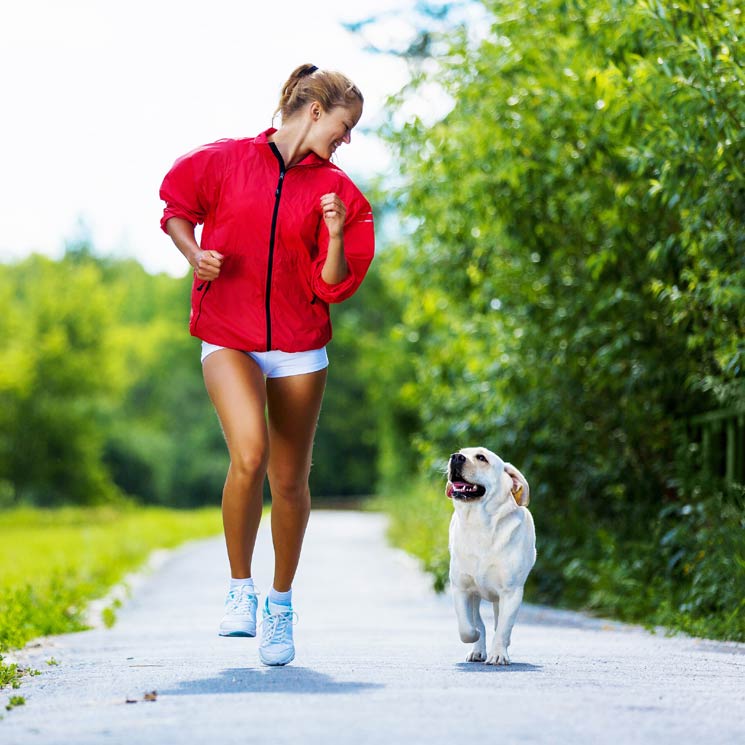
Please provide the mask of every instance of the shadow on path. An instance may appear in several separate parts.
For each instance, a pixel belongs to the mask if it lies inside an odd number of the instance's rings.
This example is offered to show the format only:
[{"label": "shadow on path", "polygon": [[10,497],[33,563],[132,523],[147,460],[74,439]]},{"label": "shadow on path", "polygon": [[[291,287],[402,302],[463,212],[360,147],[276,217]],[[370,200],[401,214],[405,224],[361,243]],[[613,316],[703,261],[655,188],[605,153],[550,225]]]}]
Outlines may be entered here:
[{"label": "shadow on path", "polygon": [[542,666],[538,666],[527,663],[512,663],[509,665],[488,665],[484,663],[471,662],[456,663],[456,668],[460,671],[468,672],[493,673],[526,672],[537,672],[542,670]]},{"label": "shadow on path", "polygon": [[265,667],[259,668],[239,668],[222,670],[220,677],[180,682],[176,688],[160,691],[161,695],[197,695],[253,692],[260,693],[338,694],[343,693],[356,693],[366,690],[383,688],[382,684],[358,681],[336,681],[330,676],[305,668],[296,666],[278,667]]}]

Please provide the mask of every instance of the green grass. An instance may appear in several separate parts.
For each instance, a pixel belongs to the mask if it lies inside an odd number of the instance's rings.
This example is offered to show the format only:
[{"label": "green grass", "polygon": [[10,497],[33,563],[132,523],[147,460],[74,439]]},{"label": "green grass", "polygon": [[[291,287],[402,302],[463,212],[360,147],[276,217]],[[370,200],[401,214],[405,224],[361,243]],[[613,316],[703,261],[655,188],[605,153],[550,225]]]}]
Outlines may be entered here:
[{"label": "green grass", "polygon": [[[2,653],[19,648],[35,637],[85,629],[84,616],[88,601],[102,596],[128,573],[140,567],[154,549],[173,547],[189,539],[218,534],[221,530],[220,512],[216,508],[182,511],[153,507],[132,506],[123,508],[65,508],[54,510],[19,508],[0,512],[0,686],[16,683],[23,671],[2,662]],[[104,620],[108,625],[114,621],[114,607],[104,611]]]}]

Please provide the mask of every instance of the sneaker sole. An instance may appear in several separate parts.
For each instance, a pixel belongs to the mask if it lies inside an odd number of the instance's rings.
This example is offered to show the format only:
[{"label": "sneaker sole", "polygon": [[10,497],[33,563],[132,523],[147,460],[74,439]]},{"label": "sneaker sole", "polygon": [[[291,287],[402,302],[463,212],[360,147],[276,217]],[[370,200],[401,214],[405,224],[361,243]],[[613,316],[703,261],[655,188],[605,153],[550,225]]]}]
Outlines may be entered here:
[{"label": "sneaker sole", "polygon": [[280,661],[273,661],[265,659],[261,654],[259,656],[261,661],[264,665],[271,666],[283,666],[293,661],[295,657],[294,651],[292,655],[289,659]]},{"label": "sneaker sole", "polygon": [[230,619],[224,619],[220,624],[218,634],[222,636],[256,637],[256,626],[248,620]]}]

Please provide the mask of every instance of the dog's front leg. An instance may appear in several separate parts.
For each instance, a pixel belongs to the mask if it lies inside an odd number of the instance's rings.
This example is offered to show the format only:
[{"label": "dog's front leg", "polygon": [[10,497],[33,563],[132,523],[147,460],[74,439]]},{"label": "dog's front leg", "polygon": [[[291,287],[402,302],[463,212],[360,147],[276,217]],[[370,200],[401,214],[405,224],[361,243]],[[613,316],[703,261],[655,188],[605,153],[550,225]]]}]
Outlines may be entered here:
[{"label": "dog's front leg", "polygon": [[475,593],[470,596],[470,617],[479,634],[479,638],[474,643],[471,651],[465,660],[468,662],[483,662],[486,658],[486,634],[485,627],[480,612],[481,597]]},{"label": "dog's front leg", "polygon": [[494,603],[495,619],[495,633],[487,660],[487,664],[502,665],[510,665],[510,660],[507,649],[510,643],[511,633],[514,624],[523,598],[523,587],[503,592],[498,601]]},{"label": "dog's front leg", "polygon": [[471,593],[467,592],[456,587],[453,587],[453,594],[454,604],[458,625],[458,629],[461,641],[468,643],[476,642],[480,639],[479,630],[474,626],[471,605]]}]

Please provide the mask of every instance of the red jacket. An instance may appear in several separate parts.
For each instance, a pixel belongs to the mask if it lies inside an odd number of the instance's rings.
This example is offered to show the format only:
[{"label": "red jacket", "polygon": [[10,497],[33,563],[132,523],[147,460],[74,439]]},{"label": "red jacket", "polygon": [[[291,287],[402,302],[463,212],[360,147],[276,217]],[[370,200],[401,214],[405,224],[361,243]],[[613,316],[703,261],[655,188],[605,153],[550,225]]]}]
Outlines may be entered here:
[{"label": "red jacket", "polygon": [[[225,256],[219,277],[211,282],[195,279],[193,283],[190,334],[210,343],[246,351],[306,351],[324,346],[332,336],[328,304],[345,300],[357,290],[366,273],[374,254],[373,218],[370,205],[348,176],[334,165],[312,153],[297,165],[285,170],[280,153],[267,137],[276,130],[270,129],[254,138],[220,140],[195,150],[178,159],[163,181],[159,195],[166,203],[161,225],[162,229],[170,217],[183,218],[195,224],[204,223],[200,244],[203,250],[216,250]],[[331,286],[320,277],[330,240],[320,209],[320,196],[330,192],[337,192],[347,209],[343,248],[350,273],[342,282]]]}]

